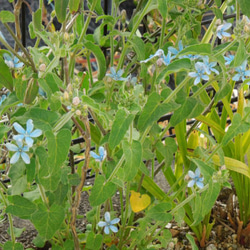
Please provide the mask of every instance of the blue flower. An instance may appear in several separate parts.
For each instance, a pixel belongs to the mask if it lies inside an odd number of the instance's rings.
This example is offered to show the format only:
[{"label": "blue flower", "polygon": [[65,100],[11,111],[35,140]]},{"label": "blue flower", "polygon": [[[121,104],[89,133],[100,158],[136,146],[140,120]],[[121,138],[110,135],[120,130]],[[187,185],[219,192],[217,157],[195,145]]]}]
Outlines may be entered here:
[{"label": "blue flower", "polygon": [[206,72],[204,63],[200,62],[197,62],[195,65],[196,72],[191,72],[190,71],[189,76],[194,77],[196,78],[194,82],[194,85],[196,85],[202,80],[207,80],[205,81],[209,80],[209,77],[204,73]]},{"label": "blue flower", "polygon": [[101,146],[100,148],[99,146],[99,154],[98,156],[95,152],[91,151],[90,154],[97,162],[101,162],[105,159],[107,154],[105,149],[103,149],[105,148]]},{"label": "blue flower", "polygon": [[14,135],[13,138],[14,140],[19,141],[25,140],[26,144],[30,147],[33,145],[33,141],[32,137],[39,137],[42,133],[43,132],[39,129],[37,129],[32,132],[32,131],[34,127],[32,119],[29,119],[26,123],[26,132],[22,126],[15,122],[13,125],[15,129],[19,134],[18,135]]},{"label": "blue flower", "polygon": [[212,74],[211,73],[211,71],[217,74],[219,74],[219,71],[213,68],[217,65],[217,62],[213,62],[209,63],[209,58],[208,56],[204,56],[203,58],[203,62],[205,66],[205,70],[208,75]]},{"label": "blue flower", "polygon": [[219,25],[217,29],[217,37],[220,39],[222,39],[223,36],[228,37],[232,36],[231,35],[230,33],[226,32],[225,31],[229,29],[232,25],[231,23],[224,23],[226,24]]},{"label": "blue flower", "polygon": [[229,56],[224,56],[225,62],[226,60],[225,65],[230,65],[232,61],[233,61],[235,56],[233,55],[227,55]]},{"label": "blue flower", "polygon": [[154,55],[150,55],[149,58],[144,60],[140,61],[140,63],[146,63],[155,57],[163,58],[164,55],[165,57],[164,51],[162,49],[158,49],[155,53]]},{"label": "blue flower", "polygon": [[187,54],[189,55],[180,56],[180,58],[187,58],[193,61],[197,59],[200,59],[202,57],[199,55]]},{"label": "blue flower", "polygon": [[181,39],[178,44],[178,50],[172,46],[168,47],[168,50],[173,54],[173,58],[176,57],[179,52],[183,50],[183,45]]},{"label": "blue flower", "polygon": [[235,68],[235,71],[238,72],[232,79],[232,80],[237,81],[242,80],[243,82],[246,78],[245,79],[246,75],[248,78],[250,75],[250,70],[246,70],[247,62],[248,61],[244,61],[242,65],[238,67]]},{"label": "blue flower", "polygon": [[11,157],[10,162],[12,164],[16,163],[19,159],[21,155],[21,157],[26,164],[28,164],[30,163],[30,159],[27,153],[24,153],[29,151],[29,149],[28,145],[23,145],[23,142],[19,140],[17,142],[16,140],[17,146],[13,144],[9,143],[6,143],[6,146],[10,152],[11,151],[17,152]]},{"label": "blue flower", "polygon": [[112,67],[110,68],[111,74],[107,74],[105,75],[109,76],[116,81],[123,81],[128,80],[128,76],[127,78],[122,77],[122,75],[124,72],[124,70],[120,69],[120,71],[119,69],[117,73],[114,68],[115,67]]},{"label": "blue flower", "polygon": [[6,95],[2,95],[0,99],[0,106],[1,106],[3,102],[6,98],[7,96]]},{"label": "blue flower", "polygon": [[[19,62],[19,60],[16,56],[10,55],[12,56],[8,55],[10,54],[4,53],[3,56],[5,60],[5,62],[9,68],[19,68],[23,67],[24,63],[23,62]],[[21,55],[20,51],[18,54],[21,56]]]},{"label": "blue flower", "polygon": [[100,221],[98,224],[99,227],[104,227],[104,232],[105,234],[109,234],[110,232],[110,230],[115,233],[119,232],[118,231],[117,227],[113,225],[116,224],[121,220],[118,218],[116,218],[110,221],[110,213],[108,212],[106,212],[104,218],[105,216],[105,221]]},{"label": "blue flower", "polygon": [[171,57],[171,52],[169,51],[167,55],[168,56],[163,55],[163,62],[166,66],[170,64],[171,60],[173,57]]},{"label": "blue flower", "polygon": [[204,187],[203,180],[204,182],[204,178],[202,177],[200,177],[200,171],[198,167],[195,171],[195,173],[192,171],[188,171],[188,175],[192,180],[189,181],[187,186],[189,187],[193,187],[194,185],[195,183],[196,185],[196,186],[200,188],[200,189]]}]

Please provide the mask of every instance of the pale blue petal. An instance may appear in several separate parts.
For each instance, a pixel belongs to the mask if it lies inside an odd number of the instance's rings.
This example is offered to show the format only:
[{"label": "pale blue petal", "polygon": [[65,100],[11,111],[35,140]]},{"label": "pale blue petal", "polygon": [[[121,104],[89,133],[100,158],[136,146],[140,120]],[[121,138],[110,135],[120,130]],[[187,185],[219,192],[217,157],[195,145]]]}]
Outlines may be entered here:
[{"label": "pale blue petal", "polygon": [[109,232],[109,227],[107,226],[104,227],[104,232],[105,234],[109,234],[110,230]]},{"label": "pale blue petal", "polygon": [[[25,141],[28,146],[30,147],[34,146],[33,145],[34,140],[30,137],[25,137]],[[25,150],[24,149],[24,151],[25,151]]]},{"label": "pale blue petal", "polygon": [[245,76],[250,76],[250,70],[246,71],[244,73]]},{"label": "pale blue petal", "polygon": [[120,71],[119,69],[117,73],[118,77],[121,77],[124,72],[123,68],[122,70],[121,68]]},{"label": "pale blue petal", "polygon": [[213,68],[210,70],[217,74],[219,74],[219,71]]},{"label": "pale blue petal", "polygon": [[6,147],[7,147],[9,151],[18,151],[19,150],[17,146],[13,144],[9,143],[6,143]]},{"label": "pale blue petal", "polygon": [[110,213],[109,212],[105,212],[104,218],[105,216],[105,221],[109,223],[110,221]]},{"label": "pale blue petal", "polygon": [[189,170],[188,172],[188,176],[193,179],[194,179],[196,175],[195,174],[193,171]]},{"label": "pale blue petal", "polygon": [[95,153],[96,152],[91,151],[90,154],[92,157],[98,161],[100,161],[100,156]]},{"label": "pale blue petal", "polygon": [[200,171],[198,167],[195,171],[195,176],[198,177],[200,176]]},{"label": "pale blue petal", "polygon": [[17,132],[21,134],[25,134],[26,132],[21,125],[15,122],[13,125],[13,126]]},{"label": "pale blue petal", "polygon": [[198,85],[196,84],[200,83],[200,79],[201,81],[200,77],[197,77],[194,82],[194,85]]},{"label": "pale blue petal", "polygon": [[203,189],[204,185],[203,183],[198,181],[199,182],[196,182],[197,187],[201,189],[202,187]]},{"label": "pale blue petal", "polygon": [[189,181],[187,186],[189,187],[193,187],[195,183],[194,179],[193,181],[192,179],[191,181]]},{"label": "pale blue petal", "polygon": [[218,38],[221,39],[222,39],[222,37],[221,33],[218,32],[217,35]]},{"label": "pale blue petal", "polygon": [[202,75],[202,79],[208,81],[209,80],[209,76],[205,75]]},{"label": "pale blue petal", "polygon": [[21,140],[17,140],[16,142],[19,148],[22,148],[23,146],[23,142]]},{"label": "pale blue petal", "polygon": [[104,147],[100,146],[102,147],[99,147],[99,154],[100,156],[104,156],[105,155],[105,151]]},{"label": "pale blue petal", "polygon": [[15,135],[14,134],[13,139],[17,141],[22,141],[23,140],[25,136],[22,134],[17,134],[19,135]]},{"label": "pale blue petal", "polygon": [[30,137],[40,137],[38,136],[42,135],[42,130],[38,129],[34,130],[31,134],[30,132]]},{"label": "pale blue petal", "polygon": [[119,232],[118,231],[118,228],[115,226],[111,225],[109,226],[110,230],[111,230],[115,233]]},{"label": "pale blue petal", "polygon": [[222,32],[222,35],[226,37],[230,37],[232,35],[230,33],[226,32]]},{"label": "pale blue petal", "polygon": [[115,76],[116,72],[113,66],[112,68],[111,66],[110,71],[113,76],[114,74]]},{"label": "pale blue petal", "polygon": [[229,29],[232,25],[231,23],[226,23],[224,24],[223,24],[221,29],[224,31]]},{"label": "pale blue petal", "polygon": [[168,48],[168,49],[172,54],[177,55],[178,54],[178,50],[175,48],[171,46],[169,47]]},{"label": "pale blue petal", "polygon": [[24,63],[22,62],[18,63],[16,63],[14,64],[14,68],[19,68],[23,67]]},{"label": "pale blue petal", "polygon": [[29,146],[28,145],[24,145],[22,149],[22,151],[28,152],[29,150]]},{"label": "pale blue petal", "polygon": [[17,152],[11,157],[10,162],[12,164],[16,163],[20,157],[20,152]]},{"label": "pale blue petal", "polygon": [[236,74],[232,79],[234,81],[239,81],[240,79],[240,74]]},{"label": "pale blue petal", "polygon": [[28,164],[30,163],[30,159],[28,155],[29,154],[27,154],[24,152],[22,152],[21,155],[22,158],[25,163]]},{"label": "pale blue petal", "polygon": [[112,224],[116,224],[121,220],[119,218],[117,218],[113,219],[110,223]]},{"label": "pale blue petal", "polygon": [[26,123],[26,130],[28,134],[30,134],[34,127],[32,119],[29,119]]},{"label": "pale blue petal", "polygon": [[99,227],[103,227],[107,225],[107,223],[103,221],[101,221],[97,224]]},{"label": "pale blue petal", "polygon": [[189,75],[191,77],[197,77],[197,73],[195,72],[189,72],[188,76]]}]

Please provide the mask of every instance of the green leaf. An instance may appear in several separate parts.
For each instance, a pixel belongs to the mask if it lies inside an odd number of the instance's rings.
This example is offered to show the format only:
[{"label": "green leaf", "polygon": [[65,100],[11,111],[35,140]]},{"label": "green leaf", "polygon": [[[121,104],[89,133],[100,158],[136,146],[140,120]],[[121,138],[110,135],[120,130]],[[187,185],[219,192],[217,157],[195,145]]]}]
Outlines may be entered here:
[{"label": "green leaf", "polygon": [[25,191],[25,190],[27,187],[27,180],[25,163],[21,160],[18,161],[18,162],[12,165],[9,172],[9,176],[11,180],[11,184],[10,191],[12,195],[18,195]]},{"label": "green leaf", "polygon": [[1,124],[0,129],[0,141],[9,130],[10,132],[10,128],[7,126]]},{"label": "green leaf", "polygon": [[89,197],[89,200],[91,207],[100,205],[106,201],[106,200],[114,195],[116,191],[116,186],[114,183],[110,182],[109,182],[105,184],[105,180],[104,176],[100,175],[98,175],[96,179],[95,183],[91,191],[91,193]]},{"label": "green leaf", "polygon": [[223,15],[222,11],[218,8],[212,8],[212,10],[214,13],[217,19],[220,19],[223,23]]},{"label": "green leaf", "polygon": [[85,249],[88,250],[93,250],[100,249],[102,244],[103,236],[100,234],[95,234],[94,232],[90,232],[87,237]]},{"label": "green leaf", "polygon": [[55,136],[53,132],[49,131],[48,130],[45,134],[47,138],[48,142],[48,163],[50,167],[51,165],[51,169],[55,168],[56,169],[60,168],[64,162],[67,158],[69,149],[71,142],[71,134],[69,130],[67,129],[63,129]]},{"label": "green leaf", "polygon": [[120,109],[116,114],[114,122],[112,126],[112,127],[109,138],[109,145],[111,150],[113,150],[121,141],[125,135],[130,125],[133,120],[134,116],[133,114],[127,114],[125,110],[124,109]]},{"label": "green leaf", "polygon": [[204,55],[211,55],[212,51],[211,44],[207,44],[201,43],[203,44],[197,44],[191,45],[185,48],[181,51],[180,51],[178,55],[180,56],[185,55],[192,54],[197,55],[195,54]]},{"label": "green leaf", "polygon": [[40,236],[44,237],[46,239],[51,239],[60,227],[65,218],[65,213],[64,208],[56,204],[54,204],[49,208],[44,205],[46,204],[39,204],[38,209],[31,217],[31,221],[32,221]]},{"label": "green leaf", "polygon": [[15,196],[9,196],[8,199],[10,203],[10,204],[6,209],[6,213],[10,213],[13,215],[18,217],[22,219],[30,219],[32,214],[37,210],[37,206],[33,203],[27,199],[23,197],[18,195],[13,195]]},{"label": "green leaf", "polygon": [[24,116],[20,117],[19,117],[16,119],[22,123],[27,123],[25,122],[29,119],[32,119],[35,127],[44,131],[51,130],[56,122],[58,121],[60,116],[59,115],[58,113],[52,111],[34,107],[27,111]]},{"label": "green leaf", "polygon": [[12,92],[13,90],[13,78],[9,68],[5,63],[2,57],[0,57],[0,86],[5,87],[8,89]]},{"label": "green leaf", "polygon": [[170,203],[161,203],[154,206],[147,211],[146,216],[154,220],[159,221],[163,221],[167,223],[171,221],[172,219],[172,215],[167,211],[170,211],[172,206],[171,205]]},{"label": "green leaf", "polygon": [[186,237],[189,241],[192,247],[192,250],[199,250],[197,246],[193,237],[194,236],[189,235],[191,234],[186,234]]},{"label": "green leaf", "polygon": [[174,73],[182,71],[188,71],[192,66],[190,59],[186,58],[182,58],[174,61],[168,65],[165,69],[161,71],[156,80],[156,82],[160,82],[162,80],[167,76],[173,73]]},{"label": "green leaf", "polygon": [[170,120],[171,125],[174,126],[175,126],[181,122],[182,120],[187,119],[193,118],[201,114],[205,107],[204,107],[198,99],[190,97],[191,98],[187,98],[180,108],[176,110],[175,111]]},{"label": "green leaf", "polygon": [[228,130],[225,134],[221,142],[222,146],[226,146],[229,142],[231,140],[236,136],[239,134],[246,132],[250,129],[250,124],[246,122],[241,119],[241,115],[237,113],[236,113],[233,118],[232,123]]},{"label": "green leaf", "polygon": [[38,85],[37,80],[32,78],[32,79],[29,80],[25,93],[25,94],[23,102],[26,104],[31,104],[35,99],[38,93],[38,89],[39,89]]},{"label": "green leaf", "polygon": [[158,9],[162,17],[163,21],[165,21],[165,19],[167,16],[168,9],[167,6],[167,1],[165,0],[158,0]]},{"label": "green leaf", "polygon": [[54,201],[56,204],[61,205],[62,205],[65,200],[66,199],[69,188],[69,186],[68,185],[64,185],[61,183],[60,182],[55,192],[53,193],[55,198]]},{"label": "green leaf", "polygon": [[237,2],[239,3],[240,7],[241,10],[243,14],[249,17],[250,17],[249,1],[250,0],[238,0]]},{"label": "green leaf", "polygon": [[125,179],[128,181],[132,181],[136,175],[138,171],[140,165],[142,161],[142,147],[140,142],[138,141],[132,141],[132,144],[130,144],[126,141],[124,141],[122,145],[124,154],[125,155],[126,163],[124,167],[124,169]]},{"label": "green leaf", "polygon": [[141,115],[139,116],[138,123],[138,128],[139,130],[143,131],[149,126],[150,126],[162,116],[167,113],[173,111],[178,108],[177,104],[172,102],[168,103],[161,103],[161,99],[160,95],[155,92],[153,92],[148,98],[147,102],[142,111]]},{"label": "green leaf", "polygon": [[0,12],[0,20],[2,23],[15,22],[15,17],[13,13],[9,11],[3,10]]},{"label": "green leaf", "polygon": [[234,67],[236,67],[241,66],[244,61],[246,60],[248,55],[246,54],[246,50],[244,41],[241,39],[240,41],[239,39],[239,44],[234,60]]},{"label": "green leaf", "polygon": [[100,80],[105,76],[106,72],[106,61],[104,55],[102,51],[98,46],[93,43],[89,41],[87,41],[83,43],[84,47],[85,47],[93,53],[97,60],[98,70],[98,80]]},{"label": "green leaf", "polygon": [[20,243],[13,243],[12,241],[8,241],[4,243],[3,250],[22,250],[24,249],[22,244]]},{"label": "green leaf", "polygon": [[38,11],[33,12],[33,19],[32,17],[33,24],[33,28],[39,31],[41,31],[43,26],[42,25],[42,10],[40,9],[36,10]]},{"label": "green leaf", "polygon": [[128,41],[131,43],[132,47],[135,51],[136,52],[137,60],[144,60],[145,58],[145,45],[141,38],[140,38],[136,36],[135,36],[130,40]]},{"label": "green leaf", "polygon": [[66,18],[67,8],[69,0],[56,0],[55,3],[55,10],[57,18],[60,23],[63,23],[64,22]]},{"label": "green leaf", "polygon": [[79,6],[80,0],[69,0],[69,8],[71,13],[74,12],[76,12],[78,10]]}]

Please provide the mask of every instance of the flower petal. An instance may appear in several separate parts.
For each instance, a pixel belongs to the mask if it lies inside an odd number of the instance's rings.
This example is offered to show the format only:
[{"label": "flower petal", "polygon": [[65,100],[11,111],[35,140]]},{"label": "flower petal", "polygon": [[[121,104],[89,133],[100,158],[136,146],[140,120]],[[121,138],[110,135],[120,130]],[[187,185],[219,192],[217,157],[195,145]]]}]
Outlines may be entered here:
[{"label": "flower petal", "polygon": [[109,232],[109,226],[105,226],[104,228],[104,232],[105,234],[109,234],[110,230]]},{"label": "flower petal", "polygon": [[25,134],[26,132],[23,127],[19,124],[15,122],[13,125],[13,126],[17,132],[21,134]]},{"label": "flower petal", "polygon": [[26,126],[26,130],[28,134],[30,134],[34,127],[33,122],[32,118],[31,120],[30,118],[28,121],[27,119]]},{"label": "flower petal", "polygon": [[189,187],[193,187],[195,183],[194,179],[193,181],[192,179],[191,181],[189,181],[187,186]]},{"label": "flower petal", "polygon": [[18,151],[19,150],[17,146],[13,144],[9,143],[6,143],[6,147],[7,147],[9,151]]},{"label": "flower petal", "polygon": [[98,161],[100,161],[100,156],[95,153],[96,152],[91,151],[90,153],[91,157],[92,157]]},{"label": "flower petal", "polygon": [[194,179],[196,175],[195,174],[193,171],[189,170],[188,172],[188,176],[193,179],[193,177]]},{"label": "flower petal", "polygon": [[111,224],[116,224],[121,220],[118,218],[113,219],[110,223]]},{"label": "flower petal", "polygon": [[199,182],[196,182],[197,187],[201,189],[205,186],[204,185],[203,183],[198,181]]},{"label": "flower petal", "polygon": [[111,230],[115,233],[119,232],[118,231],[118,228],[115,226],[111,225],[109,226],[110,230]]},{"label": "flower petal", "polygon": [[42,135],[42,130],[38,129],[34,130],[31,134],[30,132],[30,137],[40,137],[38,136]]},{"label": "flower petal", "polygon": [[17,141],[22,141],[23,140],[25,136],[22,134],[17,134],[19,135],[15,135],[14,134],[13,139]]},{"label": "flower petal", "polygon": [[195,176],[198,177],[200,176],[200,171],[198,167],[195,171]]},{"label": "flower petal", "polygon": [[196,77],[195,82],[194,80],[194,85],[198,85],[196,84],[200,83],[200,79],[201,81],[200,77]]},{"label": "flower petal", "polygon": [[109,212],[105,212],[104,218],[105,216],[105,221],[109,223],[110,221],[110,213]]},{"label": "flower petal", "polygon": [[20,157],[20,152],[17,152],[11,157],[10,162],[12,164],[16,163]]},{"label": "flower petal", "polygon": [[21,156],[23,160],[27,165],[28,163],[29,165],[30,161],[29,155],[24,152],[21,152]]},{"label": "flower petal", "polygon": [[[28,146],[28,147],[32,147],[33,145],[34,140],[30,137],[25,137],[25,141]],[[22,149],[25,151],[27,150]]]},{"label": "flower petal", "polygon": [[97,222],[99,223],[97,224],[99,227],[103,227],[107,225],[107,223],[103,221],[99,221],[101,222]]}]

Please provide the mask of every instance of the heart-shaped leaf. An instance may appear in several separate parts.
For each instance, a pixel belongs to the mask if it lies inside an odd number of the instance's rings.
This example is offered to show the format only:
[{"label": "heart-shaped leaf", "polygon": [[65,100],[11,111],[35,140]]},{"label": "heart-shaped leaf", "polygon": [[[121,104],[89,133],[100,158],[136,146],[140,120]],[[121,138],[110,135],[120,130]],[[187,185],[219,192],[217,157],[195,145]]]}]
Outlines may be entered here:
[{"label": "heart-shaped leaf", "polygon": [[131,191],[130,202],[131,207],[133,212],[139,212],[143,210],[149,206],[151,202],[151,197],[146,194],[141,195],[140,193],[133,191]]}]

